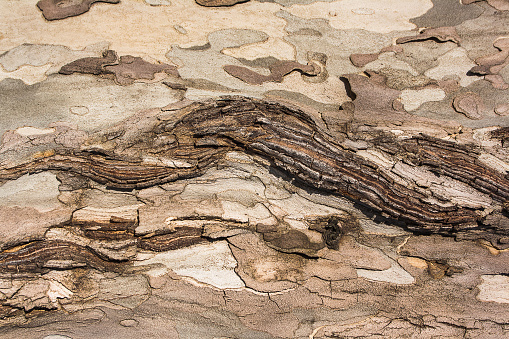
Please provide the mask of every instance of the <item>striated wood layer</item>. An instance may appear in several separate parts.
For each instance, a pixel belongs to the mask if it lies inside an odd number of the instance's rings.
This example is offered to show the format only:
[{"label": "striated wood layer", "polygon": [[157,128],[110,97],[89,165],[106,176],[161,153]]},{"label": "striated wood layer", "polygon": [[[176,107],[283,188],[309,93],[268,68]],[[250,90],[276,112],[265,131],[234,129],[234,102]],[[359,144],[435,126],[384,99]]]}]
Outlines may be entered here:
[{"label": "striated wood layer", "polygon": [[[98,148],[86,150],[68,149],[56,149],[54,155],[21,165],[0,169],[0,179],[14,179],[24,174],[47,170],[71,171],[113,188],[123,189],[144,188],[172,181],[199,176],[231,150],[242,150],[259,155],[269,160],[271,164],[311,187],[348,197],[390,217],[407,223],[410,228],[419,231],[443,232],[475,227],[487,214],[484,207],[475,208],[430,202],[427,195],[418,190],[396,181],[377,164],[341,146],[324,133],[306,113],[277,103],[242,97],[228,97],[220,99],[193,104],[182,109],[180,118],[173,121],[156,121],[146,130],[127,141],[120,137],[115,148],[107,151]],[[509,200],[509,178],[478,160],[480,152],[476,147],[421,135],[407,139],[398,139],[382,136],[371,139],[372,146],[416,167],[423,167],[439,176],[445,176],[464,183],[479,192],[489,196],[501,207]],[[507,235],[509,230],[499,229],[500,234]]]}]

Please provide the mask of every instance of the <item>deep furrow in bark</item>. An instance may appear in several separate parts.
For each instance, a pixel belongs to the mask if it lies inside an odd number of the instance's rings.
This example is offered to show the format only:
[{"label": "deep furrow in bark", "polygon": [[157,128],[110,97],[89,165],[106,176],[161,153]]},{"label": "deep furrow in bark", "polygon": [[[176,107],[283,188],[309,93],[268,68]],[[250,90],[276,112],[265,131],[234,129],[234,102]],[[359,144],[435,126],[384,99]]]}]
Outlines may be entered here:
[{"label": "deep furrow in bark", "polygon": [[[130,149],[140,148],[140,154],[146,153],[162,162],[157,164],[143,162],[142,155],[135,161],[125,161],[122,154],[113,149],[111,156],[96,154],[92,156],[83,151],[69,151],[17,167],[0,169],[0,179],[13,179],[25,173],[50,169],[72,171],[114,188],[130,189],[147,187],[166,182],[201,175],[205,169],[213,165],[229,151],[240,150],[255,153],[272,161],[274,165],[297,177],[307,185],[343,195],[408,223],[411,228],[437,232],[444,229],[462,230],[463,225],[470,226],[482,218],[482,208],[475,209],[458,205],[454,208],[442,206],[423,200],[423,195],[404,185],[379,177],[384,170],[374,163],[334,144],[303,111],[286,107],[280,104],[242,97],[230,97],[194,104],[183,109],[185,114],[173,123],[159,122],[154,124],[151,134],[146,133],[139,136],[138,143],[130,141]],[[502,203],[506,202],[509,195],[509,180],[503,175],[477,161],[478,151],[474,146],[463,145],[423,136],[401,141],[400,152],[417,159],[432,170],[460,181]],[[147,135],[157,136],[159,134],[176,136],[177,141],[146,149]],[[168,161],[183,162],[187,165],[169,165]],[[117,149],[123,149],[122,142],[118,140]],[[382,146],[389,142],[381,141]],[[170,159],[164,164],[163,159]],[[373,143],[376,148],[376,138]]]}]

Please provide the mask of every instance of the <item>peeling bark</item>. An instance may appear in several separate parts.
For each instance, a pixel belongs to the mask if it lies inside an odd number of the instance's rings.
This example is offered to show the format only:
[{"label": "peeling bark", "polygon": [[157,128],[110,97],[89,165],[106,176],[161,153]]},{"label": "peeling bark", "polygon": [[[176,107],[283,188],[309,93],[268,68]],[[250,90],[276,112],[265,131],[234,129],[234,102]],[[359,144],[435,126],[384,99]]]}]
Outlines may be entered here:
[{"label": "peeling bark", "polygon": [[0,337],[15,338],[212,338],[504,338],[509,336],[509,139],[507,89],[507,42],[508,12],[502,11],[506,0],[466,5],[477,1],[413,0],[406,2],[347,1],[279,0],[252,2],[233,0],[196,0],[197,4],[164,0],[126,1],[117,6],[99,4],[84,16],[51,22],[87,12],[95,0],[41,1],[37,5],[44,15],[25,1],[6,1],[0,14],[6,23],[0,37],[4,53],[0,58],[0,289]]}]

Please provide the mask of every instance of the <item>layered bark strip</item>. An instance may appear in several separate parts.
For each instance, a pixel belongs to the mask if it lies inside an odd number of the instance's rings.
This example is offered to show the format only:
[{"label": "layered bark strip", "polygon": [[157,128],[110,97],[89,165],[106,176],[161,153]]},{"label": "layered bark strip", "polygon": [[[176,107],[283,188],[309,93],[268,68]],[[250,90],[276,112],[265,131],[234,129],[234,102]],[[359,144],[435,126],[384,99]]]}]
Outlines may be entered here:
[{"label": "layered bark strip", "polygon": [[[493,211],[501,212],[509,199],[509,176],[487,166],[478,159],[480,152],[474,147],[425,136],[418,136],[407,139],[383,136],[371,140],[373,147],[384,152],[387,156],[465,184],[479,193],[491,197],[493,204],[488,212],[486,207],[443,203],[430,199],[425,187],[414,187],[394,179],[387,170],[337,143],[303,111],[272,102],[242,97],[225,97],[192,104],[146,120],[137,132],[136,125],[125,124],[92,137],[89,146],[78,149],[57,149],[46,157],[14,167],[0,168],[0,179],[14,179],[24,174],[47,170],[71,171],[113,188],[126,189],[144,188],[171,181],[198,176],[224,156],[228,151],[239,150],[259,155],[300,182],[325,192],[346,196],[390,218],[405,222],[411,229],[429,232],[447,232],[483,227],[481,220]],[[492,232],[504,235],[509,234],[507,227],[496,227]],[[109,143],[108,149],[100,145]]]},{"label": "layered bark strip", "polygon": [[94,268],[103,271],[114,271],[118,268],[116,263],[106,260],[101,259],[94,251],[87,247],[78,245],[72,242],[59,240],[46,240],[33,242],[0,253],[0,272],[2,276],[10,276],[11,274],[20,275],[26,274],[45,273],[52,269],[71,269],[79,267],[85,267]]}]

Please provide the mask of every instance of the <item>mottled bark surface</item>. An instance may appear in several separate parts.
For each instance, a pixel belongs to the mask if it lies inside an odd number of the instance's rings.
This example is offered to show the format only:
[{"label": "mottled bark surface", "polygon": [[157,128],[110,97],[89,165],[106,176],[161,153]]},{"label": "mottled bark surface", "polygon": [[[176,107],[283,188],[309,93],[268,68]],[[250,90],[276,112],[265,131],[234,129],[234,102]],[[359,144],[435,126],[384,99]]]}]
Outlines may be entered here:
[{"label": "mottled bark surface", "polygon": [[11,1],[0,4],[0,21],[9,23],[0,36],[0,302],[0,338],[454,338],[504,338],[509,336],[509,145],[507,47],[509,16],[504,1],[411,0],[403,2],[340,1],[328,2],[278,0],[274,2],[126,0],[114,6],[96,1],[38,2],[46,21],[35,5]]}]

